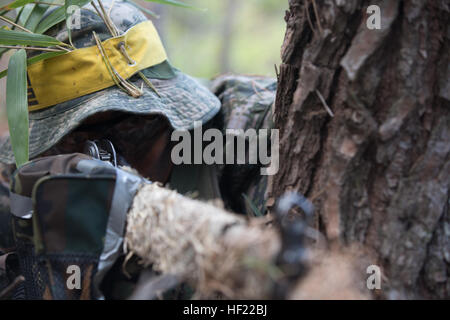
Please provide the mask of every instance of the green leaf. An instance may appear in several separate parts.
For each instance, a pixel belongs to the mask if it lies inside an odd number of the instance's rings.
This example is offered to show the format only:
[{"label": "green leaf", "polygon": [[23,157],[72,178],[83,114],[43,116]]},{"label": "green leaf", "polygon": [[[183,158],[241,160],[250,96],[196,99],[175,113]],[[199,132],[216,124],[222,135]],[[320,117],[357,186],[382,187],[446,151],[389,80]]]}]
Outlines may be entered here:
[{"label": "green leaf", "polygon": [[192,9],[203,10],[203,11],[206,9],[199,8],[195,6],[184,3],[180,1],[174,0],[146,0],[144,1],[151,2],[162,4],[171,5],[186,8]]},{"label": "green leaf", "polygon": [[46,52],[30,58],[27,61],[27,65],[31,65],[40,61],[64,54],[68,53],[66,52]]},{"label": "green leaf", "polygon": [[16,15],[15,16],[14,21],[17,25],[18,21],[18,20],[22,11],[23,11],[24,7],[23,6],[15,10]]},{"label": "green leaf", "polygon": [[[46,52],[30,58],[27,61],[27,66],[31,65],[39,61],[43,60],[57,56],[67,53],[65,52]],[[6,69],[0,72],[0,79],[7,75],[8,71],[8,69]]]},{"label": "green leaf", "polygon": [[[35,31],[37,33],[42,34],[55,25],[65,20],[66,18],[66,11],[65,6],[59,8],[54,11],[43,20],[40,22]],[[80,7],[80,8],[87,4],[91,2],[93,0],[72,0],[70,5],[75,5]]]},{"label": "green leaf", "polygon": [[0,44],[7,45],[18,45],[41,46],[46,46],[61,45],[65,44],[56,39],[52,37],[44,35],[27,33],[26,32],[10,30],[0,30]]},{"label": "green leaf", "polygon": [[10,9],[18,8],[23,6],[27,4],[36,1],[34,0],[17,0],[7,5],[5,8]]},{"label": "green leaf", "polygon": [[7,78],[6,95],[6,101],[7,113],[11,144],[17,167],[18,167],[27,162],[29,158],[29,125],[28,114],[27,91],[26,54],[24,48],[14,53],[11,57],[9,61],[8,69],[11,70]]},{"label": "green leaf", "polygon": [[20,13],[18,21],[18,24],[22,26],[25,26],[35,6],[35,4],[28,4],[24,6]]},{"label": "green leaf", "polygon": [[[49,5],[43,4],[36,4],[33,8],[33,9],[24,27],[33,32],[35,32],[37,27],[41,20],[44,14],[45,14],[49,7]],[[49,0],[46,2],[53,2],[53,0]]]}]

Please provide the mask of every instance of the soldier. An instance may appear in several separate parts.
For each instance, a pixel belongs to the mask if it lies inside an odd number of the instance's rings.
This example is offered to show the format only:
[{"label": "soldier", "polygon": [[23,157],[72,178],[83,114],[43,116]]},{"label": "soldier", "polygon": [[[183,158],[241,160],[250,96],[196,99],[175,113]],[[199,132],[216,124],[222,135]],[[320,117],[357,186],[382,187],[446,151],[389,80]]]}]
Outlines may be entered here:
[{"label": "soldier", "polygon": [[[105,147],[97,156],[111,160],[113,156],[118,165],[130,167],[149,180],[163,183],[178,191],[204,200],[223,199],[226,207],[238,213],[257,215],[265,213],[264,193],[266,186],[266,176],[259,176],[258,165],[174,165],[171,159],[172,142],[171,137],[172,130],[193,130],[194,122],[202,124],[204,128],[236,129],[261,128],[271,128],[271,113],[276,87],[276,80],[260,77],[226,75],[210,81],[210,91],[197,81],[174,68],[167,59],[164,49],[155,30],[140,11],[126,2],[119,1],[103,2],[120,35],[126,34],[128,43],[119,42],[115,48],[106,46],[105,40],[111,37],[110,31],[102,19],[91,10],[82,10],[80,30],[72,31],[72,42],[77,49],[86,48],[102,55],[105,63],[109,61],[110,67],[134,74],[125,85],[130,84],[142,91],[137,98],[126,93],[102,73],[96,73],[95,68],[76,70],[77,66],[69,63],[71,70],[64,69],[66,63],[55,62],[56,71],[37,66],[28,71],[32,94],[29,98],[30,138],[30,159],[86,151],[86,146],[96,148],[104,145],[92,145],[92,141],[111,141],[117,156],[108,153],[109,149]],[[9,210],[9,185],[15,166],[10,144],[7,139],[0,143],[0,236],[0,254],[14,253],[16,249],[12,225],[20,229]],[[131,292],[141,269],[127,270],[131,275],[131,280],[123,272],[119,262],[106,274],[107,283],[101,288],[106,298],[126,298]],[[46,32],[62,41],[67,41],[66,23],[62,23]],[[20,271],[4,275],[5,259],[0,259],[0,286],[10,282]],[[42,294],[31,295],[30,290],[23,292],[16,288],[16,297],[29,298],[42,298]],[[52,76],[58,76],[64,90],[58,90],[58,82],[53,86]],[[131,58],[136,56],[145,56],[135,66]],[[107,49],[102,53],[102,46],[95,38],[93,30]],[[144,34],[148,40],[147,47],[139,41]],[[13,254],[7,258],[14,265]],[[131,262],[128,269],[134,269]],[[52,298],[61,298],[54,294]]]}]

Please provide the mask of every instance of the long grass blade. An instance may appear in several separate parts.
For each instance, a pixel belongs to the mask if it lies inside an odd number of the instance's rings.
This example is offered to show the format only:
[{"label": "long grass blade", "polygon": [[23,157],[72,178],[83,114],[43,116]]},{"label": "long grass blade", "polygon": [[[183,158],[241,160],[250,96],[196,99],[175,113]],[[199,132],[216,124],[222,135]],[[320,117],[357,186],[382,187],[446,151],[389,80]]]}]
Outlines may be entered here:
[{"label": "long grass blade", "polygon": [[27,63],[25,50],[22,49],[15,52],[11,57],[9,61],[8,69],[11,70],[7,78],[6,97],[6,101],[7,113],[11,144],[17,167],[18,167],[27,162],[29,158],[29,125],[28,114],[27,91]]},{"label": "long grass blade", "polygon": [[31,14],[35,6],[35,4],[28,4],[24,6],[21,12],[18,20],[18,24],[24,26],[26,25]]},{"label": "long grass blade", "polygon": [[[37,27],[41,20],[44,15],[50,6],[46,4],[35,4],[31,13],[24,27],[33,32],[35,32]],[[53,0],[48,0],[49,3],[53,2]]]},{"label": "long grass blade", "polygon": [[34,0],[16,0],[4,7],[6,9],[13,9],[21,7],[27,4],[36,1]]},{"label": "long grass blade", "polygon": [[17,45],[44,46],[44,47],[56,45],[66,45],[58,40],[52,37],[44,35],[27,33],[25,32],[10,30],[0,30],[0,44],[7,45]]}]

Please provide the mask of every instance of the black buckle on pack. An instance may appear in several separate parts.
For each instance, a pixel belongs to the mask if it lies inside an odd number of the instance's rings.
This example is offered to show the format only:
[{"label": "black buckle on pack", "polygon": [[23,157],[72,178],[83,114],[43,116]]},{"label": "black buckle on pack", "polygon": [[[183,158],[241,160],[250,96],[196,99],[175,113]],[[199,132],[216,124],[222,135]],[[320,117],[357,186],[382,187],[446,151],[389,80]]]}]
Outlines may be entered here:
[{"label": "black buckle on pack", "polygon": [[115,149],[113,145],[110,140],[105,139],[100,140],[93,140],[95,141],[87,140],[84,149],[84,153],[92,157],[106,162],[110,162],[113,166],[117,167],[117,155]]}]

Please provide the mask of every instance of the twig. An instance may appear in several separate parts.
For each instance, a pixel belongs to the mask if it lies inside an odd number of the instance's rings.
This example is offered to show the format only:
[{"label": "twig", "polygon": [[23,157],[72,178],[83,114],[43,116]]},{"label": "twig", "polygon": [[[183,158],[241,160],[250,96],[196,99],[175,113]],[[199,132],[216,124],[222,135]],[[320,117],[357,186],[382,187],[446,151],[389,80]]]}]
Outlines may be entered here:
[{"label": "twig", "polygon": [[114,4],[115,6],[115,1],[117,0],[113,0],[110,7],[108,11],[108,16],[112,15],[111,14],[111,12],[113,8]]},{"label": "twig", "polygon": [[[92,3],[98,14],[102,19],[107,26],[112,36],[119,36],[121,33],[119,29],[115,25],[109,16],[109,15],[113,6],[115,2],[114,0],[112,4],[108,13],[107,14],[105,9],[101,1],[102,0],[97,0],[100,7],[100,11],[92,1]],[[125,46],[123,42],[119,43],[119,49],[129,64],[133,64],[137,63],[128,55]],[[141,78],[146,84],[151,89],[161,98],[160,94],[154,86],[150,81],[143,73],[139,71],[138,74]],[[131,84],[130,84],[124,79],[122,79],[121,84],[125,86],[129,85],[132,87],[131,90],[137,89],[138,91],[140,90]],[[142,87],[138,96],[143,94]]]},{"label": "twig", "polygon": [[309,13],[309,9],[308,2],[305,2],[304,5],[304,10],[307,17],[308,23],[310,27],[310,28],[313,32],[315,35],[316,31],[312,23],[311,18]]},{"label": "twig", "polygon": [[320,15],[319,17],[318,12],[315,0],[312,0],[314,10],[317,22],[319,28],[320,34],[323,34],[323,31],[320,20]]},{"label": "twig", "polygon": [[[113,80],[117,86],[132,96],[136,98],[142,95],[144,93],[133,85],[129,83],[124,79],[120,75],[114,68],[111,63],[106,53],[100,40],[94,31],[93,33],[94,38],[101,54],[103,58],[105,64]],[[92,4],[97,11],[99,15],[107,26],[111,34],[114,35],[114,32],[108,24],[107,20],[103,15],[98,9],[92,1]]]},{"label": "twig", "polygon": [[117,86],[121,89],[128,93],[126,89],[123,87],[115,76],[112,69],[110,68],[112,68],[108,62],[109,62],[106,57],[105,54],[103,46],[102,47],[101,42],[98,38],[94,30],[93,35],[95,40],[98,48],[101,54],[108,71],[109,72],[111,77]]},{"label": "twig", "polygon": [[114,36],[114,32],[111,28],[111,27],[107,22],[100,11],[97,7],[94,2],[91,2],[92,7],[93,6],[97,13],[100,18],[102,18],[102,19],[107,27],[110,33]]},{"label": "twig", "polygon": [[144,74],[140,71],[139,70],[138,74],[141,78],[147,85],[147,86],[155,92],[158,96],[159,97],[161,98],[161,96],[157,90],[156,88]]},{"label": "twig", "polygon": [[1,16],[0,15],[0,20],[2,20],[22,30],[29,33],[33,33],[33,32],[29,30],[24,27],[19,25],[5,17]]},{"label": "twig", "polygon": [[[19,25],[8,19],[4,17],[0,16],[0,20],[2,20],[16,27],[21,30],[31,34],[33,34],[33,32],[24,27]],[[58,45],[56,47],[60,49],[65,51],[70,52],[70,50],[66,48],[62,47]],[[45,51],[44,49],[43,51]]]},{"label": "twig", "polygon": [[[148,87],[153,90],[156,94],[157,96],[161,98],[161,96],[158,91],[155,87],[141,71],[139,71],[138,74]],[[129,64],[136,64],[136,61],[135,61],[129,56],[127,50],[125,49],[125,45],[122,41],[120,44],[119,42],[119,48],[125,58]],[[142,87],[141,90],[142,92]]]},{"label": "twig", "polygon": [[[159,93],[156,88],[144,74],[140,71],[139,70],[138,74],[148,87],[152,90],[161,98],[160,94]],[[136,64],[136,63],[128,54],[125,48],[125,46],[123,42],[120,42],[119,44],[119,48],[121,52],[129,64]],[[142,87],[141,90],[142,92]]]},{"label": "twig", "polygon": [[[71,50],[67,48],[57,45],[56,46],[56,47],[63,50],[67,52],[71,52]],[[76,49],[72,44],[71,47],[72,49]]]},{"label": "twig", "polygon": [[119,87],[123,86],[128,93],[135,98],[136,98],[142,95],[143,93],[141,90],[132,84],[127,82],[114,68],[111,63],[101,42],[95,32],[93,32],[95,40],[102,56],[107,67],[110,72],[111,75],[116,84],[120,83]]},{"label": "twig", "polygon": [[56,52],[60,52],[65,50],[57,49],[48,48],[34,47],[18,46],[0,45],[0,48],[15,49],[35,50],[41,51]]},{"label": "twig", "polygon": [[136,63],[128,54],[125,48],[124,42],[123,41],[119,43],[119,50],[120,50],[122,54],[130,65],[135,65]]},{"label": "twig", "polygon": [[104,21],[110,26],[113,31],[112,35],[115,37],[119,35],[120,33],[118,29],[113,22],[108,14],[107,14],[105,9],[101,1],[102,0],[97,0],[104,17]]},{"label": "twig", "polygon": [[327,104],[321,93],[316,89],[315,91],[319,98],[326,110],[332,118],[333,116],[334,118],[334,114]]}]

